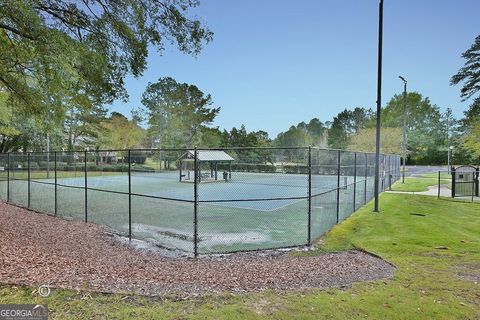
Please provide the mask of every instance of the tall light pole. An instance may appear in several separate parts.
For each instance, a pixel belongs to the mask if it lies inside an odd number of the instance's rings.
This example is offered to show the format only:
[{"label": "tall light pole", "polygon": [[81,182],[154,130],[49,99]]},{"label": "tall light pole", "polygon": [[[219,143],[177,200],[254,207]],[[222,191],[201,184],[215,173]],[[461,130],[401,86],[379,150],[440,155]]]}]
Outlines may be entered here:
[{"label": "tall light pole", "polygon": [[406,121],[407,91],[407,81],[404,77],[400,76],[399,77],[404,83],[403,100],[403,135],[402,150],[403,164],[402,183],[405,183],[405,173],[406,153]]},{"label": "tall light pole", "polygon": [[381,96],[382,74],[382,56],[383,34],[383,0],[379,0],[379,26],[378,49],[378,67],[377,90],[377,99],[376,122],[376,151],[375,172],[374,195],[375,193],[374,206],[374,212],[379,212],[379,181],[380,159],[380,138],[381,116]]}]

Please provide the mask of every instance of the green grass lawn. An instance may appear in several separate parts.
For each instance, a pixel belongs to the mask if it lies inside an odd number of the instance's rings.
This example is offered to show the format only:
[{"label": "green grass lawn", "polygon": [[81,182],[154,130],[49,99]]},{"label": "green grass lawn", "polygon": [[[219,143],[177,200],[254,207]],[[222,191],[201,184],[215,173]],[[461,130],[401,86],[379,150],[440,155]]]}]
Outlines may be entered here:
[{"label": "green grass lawn", "polygon": [[413,195],[383,194],[380,199],[381,214],[372,213],[372,202],[334,228],[321,239],[317,250],[307,254],[318,254],[325,251],[340,251],[358,248],[369,251],[386,259],[397,267],[394,278],[389,280],[358,283],[347,289],[312,290],[303,292],[286,293],[266,292],[240,295],[222,294],[182,301],[126,295],[89,294],[85,291],[54,290],[50,297],[42,298],[33,293],[35,288],[0,286],[0,303],[48,303],[53,318],[64,319],[238,319],[366,319],[480,319],[480,203],[462,203],[433,197]]},{"label": "green grass lawn", "polygon": [[156,159],[150,158],[146,158],[145,163],[143,164],[145,167],[149,167],[156,170],[160,170],[161,169],[161,165],[159,161]]},{"label": "green grass lawn", "polygon": [[[429,178],[411,177],[405,177],[405,183],[402,183],[401,179],[393,184],[391,190],[393,191],[416,192],[428,191],[428,186],[434,186],[438,184],[438,179]],[[451,180],[441,179],[441,184],[450,183]]]},{"label": "green grass lawn", "polygon": [[[447,172],[441,172],[440,174],[440,178],[443,179],[451,180],[451,174],[450,174]],[[422,176],[427,178],[431,178],[438,179],[438,171],[437,173],[433,173],[423,174]]]}]

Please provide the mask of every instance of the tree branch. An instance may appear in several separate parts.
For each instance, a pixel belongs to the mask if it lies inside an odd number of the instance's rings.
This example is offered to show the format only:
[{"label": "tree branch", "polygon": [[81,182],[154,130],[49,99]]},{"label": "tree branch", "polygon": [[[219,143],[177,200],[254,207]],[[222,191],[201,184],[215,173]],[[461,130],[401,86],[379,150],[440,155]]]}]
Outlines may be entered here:
[{"label": "tree branch", "polygon": [[0,28],[7,30],[20,36],[28,39],[33,41],[37,39],[36,38],[15,28],[0,22]]}]

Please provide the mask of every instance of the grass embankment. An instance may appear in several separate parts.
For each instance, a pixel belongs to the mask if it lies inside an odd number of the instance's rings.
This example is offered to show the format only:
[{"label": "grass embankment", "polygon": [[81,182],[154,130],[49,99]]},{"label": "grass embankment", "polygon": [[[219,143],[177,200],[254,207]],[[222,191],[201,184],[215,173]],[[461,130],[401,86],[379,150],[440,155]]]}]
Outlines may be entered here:
[{"label": "grass embankment", "polygon": [[[403,184],[401,179],[394,183],[391,188],[392,191],[415,192],[428,191],[428,186],[434,186],[438,185],[438,173],[436,178],[432,177],[432,174],[426,174],[422,177],[406,177]],[[441,177],[441,181],[440,179],[441,184],[450,184],[452,181],[445,176]]]},{"label": "grass embankment", "polygon": [[315,290],[299,293],[283,293],[267,292],[235,296],[230,294],[216,295],[184,301],[165,300],[126,295],[109,295],[81,293],[65,290],[54,290],[50,297],[43,298],[31,293],[35,288],[0,286],[0,303],[47,303],[54,318],[71,319],[164,319],[168,318],[181,319],[266,319],[270,318],[281,319],[299,318],[304,319],[456,319],[480,319],[480,203],[462,203],[425,196],[384,194],[380,198],[381,214],[372,213],[371,203],[337,226],[322,239],[318,250],[307,254],[318,254],[324,251],[338,251],[360,248],[378,255],[394,264],[397,268],[394,278],[389,280],[359,283],[348,289]]}]

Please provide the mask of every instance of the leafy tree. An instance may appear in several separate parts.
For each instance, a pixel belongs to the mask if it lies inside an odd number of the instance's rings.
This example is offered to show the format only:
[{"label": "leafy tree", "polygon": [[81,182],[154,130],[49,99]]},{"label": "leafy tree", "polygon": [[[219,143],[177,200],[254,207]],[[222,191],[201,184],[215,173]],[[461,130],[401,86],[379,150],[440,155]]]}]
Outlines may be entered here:
[{"label": "leafy tree", "polygon": [[274,142],[275,146],[284,147],[307,146],[307,145],[324,146],[326,138],[327,133],[327,129],[325,125],[317,118],[312,118],[308,124],[304,122],[300,122],[295,126],[291,126],[288,130],[277,135],[277,137]]},{"label": "leafy tree", "polygon": [[462,54],[462,57],[466,60],[464,65],[451,79],[451,84],[456,85],[460,83],[464,83],[461,89],[461,96],[463,100],[465,100],[471,97],[480,91],[480,34],[474,41],[471,47]]},{"label": "leafy tree", "polygon": [[280,147],[288,147],[305,146],[309,145],[311,140],[307,132],[304,127],[305,123],[301,123],[297,126],[291,126],[288,131],[279,133],[275,140],[275,144]]},{"label": "leafy tree", "polygon": [[464,112],[464,116],[458,123],[459,125],[456,134],[453,135],[453,141],[452,145],[454,146],[453,153],[453,158],[456,163],[470,163],[479,162],[480,160],[475,149],[476,144],[474,142],[476,135],[478,123],[480,122],[480,97],[475,99],[471,106]]},{"label": "leafy tree", "polygon": [[2,145],[8,137],[19,135],[19,131],[13,125],[12,119],[13,117],[13,111],[11,107],[7,103],[8,98],[9,94],[5,92],[0,92],[0,136],[2,140]]},{"label": "leafy tree", "polygon": [[453,137],[457,135],[458,125],[458,121],[454,118],[452,109],[448,107],[446,111],[441,117],[442,124],[445,128],[446,140],[446,144],[444,144],[448,147],[452,138]]},{"label": "leafy tree", "polygon": [[348,144],[349,134],[348,134],[344,123],[342,123],[341,115],[337,116],[339,117],[334,117],[332,124],[328,132],[328,147],[336,149],[345,149]]},{"label": "leafy tree", "polygon": [[30,115],[25,115],[19,110],[13,107],[8,98],[9,92],[0,92],[0,152],[23,151],[31,150],[34,151],[41,151],[46,150],[47,135],[49,137],[51,146],[53,148],[59,149],[62,145],[62,131],[60,127],[48,119],[41,120],[37,117]]},{"label": "leafy tree", "polygon": [[120,113],[113,112],[110,118],[103,122],[102,125],[104,132],[101,137],[97,142],[98,147],[101,149],[129,149],[143,146],[141,144],[145,135],[145,130],[139,126],[135,120],[130,120]]},{"label": "leafy tree", "polygon": [[[446,158],[446,136],[447,130],[438,107],[432,104],[429,99],[416,92],[411,92],[407,94],[406,114],[407,136],[407,149],[411,163],[422,164],[444,163]],[[382,117],[382,126],[387,127],[403,127],[403,121],[404,99],[403,94],[399,94],[393,96],[384,109]]]},{"label": "leafy tree", "polygon": [[211,40],[213,34],[196,19],[192,19],[187,16],[189,9],[198,5],[197,0],[136,0],[114,1],[86,0],[82,1],[68,0],[8,0],[0,4],[0,51],[2,55],[0,66],[0,91],[9,93],[9,104],[16,109],[21,109],[24,115],[34,115],[39,119],[55,119],[57,124],[61,122],[67,110],[73,108],[81,110],[112,102],[115,99],[128,99],[124,84],[125,75],[140,76],[146,67],[149,44],[161,52],[167,43],[175,44],[180,51],[190,54],[199,54],[202,44]]},{"label": "leafy tree", "polygon": [[63,145],[63,134],[62,130],[59,126],[47,128],[43,121],[39,121],[36,117],[30,117],[26,118],[22,116],[17,116],[15,122],[20,135],[12,137],[10,148],[10,151],[47,151],[47,139],[49,140],[50,150],[61,150],[61,146]]},{"label": "leafy tree", "polygon": [[307,125],[307,131],[310,136],[311,140],[311,144],[317,146],[325,146],[326,144],[326,139],[327,129],[325,125],[317,118],[314,118],[310,120],[310,121]]},{"label": "leafy tree", "polygon": [[359,131],[365,127],[370,119],[373,119],[372,115],[372,111],[369,109],[362,108],[356,107],[351,113],[350,118],[351,116],[350,131],[351,131],[355,132],[353,133],[358,133]]},{"label": "leafy tree", "polygon": [[258,130],[260,131],[252,132],[256,139],[256,145],[260,147],[266,147],[270,146],[271,142],[271,140],[269,137],[267,132],[266,131]]},{"label": "leafy tree", "polygon": [[106,119],[107,110],[101,106],[91,106],[87,108],[70,108],[66,114],[65,120],[63,122],[63,128],[66,140],[67,150],[75,150],[97,145],[96,141],[102,133],[103,128],[102,124]]},{"label": "leafy tree", "polygon": [[469,130],[463,138],[463,147],[470,152],[475,160],[475,161],[479,161],[480,159],[480,121],[475,122],[477,123],[471,125]]},{"label": "leafy tree", "polygon": [[[228,153],[240,163],[252,163],[261,164],[272,163],[272,150],[266,149],[253,149],[257,147],[267,147],[271,145],[271,141],[268,136],[268,133],[264,131],[256,131],[248,132],[243,124],[238,130],[235,126],[229,131],[224,130],[221,134],[221,140],[222,138],[221,146],[226,148],[231,147],[242,147],[247,149],[239,150],[228,150]],[[252,147],[252,150],[247,148]]]},{"label": "leafy tree", "polygon": [[211,123],[219,112],[221,108],[208,108],[213,104],[210,94],[206,95],[195,86],[184,83],[178,83],[172,78],[166,77],[160,79],[155,83],[149,83],[142,97],[142,103],[146,108],[146,110],[150,133],[155,140],[159,142],[159,146],[180,147],[178,146],[189,147],[199,144],[201,140],[201,136],[202,128]]},{"label": "leafy tree", "polygon": [[468,128],[472,125],[477,123],[477,122],[480,118],[480,96],[473,101],[473,102],[465,112],[464,110],[464,116],[462,120],[461,118],[460,125],[461,123],[461,128],[463,131],[468,130]]},{"label": "leafy tree", "polygon": [[[365,129],[360,129],[358,133],[354,134],[351,138],[349,143],[348,148],[352,150],[366,152],[375,152],[376,146],[376,128],[363,128]],[[394,154],[401,154],[402,150],[402,128],[382,128],[381,135],[382,133],[381,142],[381,152],[385,153]]]},{"label": "leafy tree", "polygon": [[4,135],[0,134],[0,152],[31,151],[47,151],[47,139],[49,139],[50,145],[50,150],[60,150],[63,144],[63,133],[60,127],[56,127],[48,129],[48,135],[45,126],[45,124],[34,117],[26,117],[15,114],[10,121],[10,132]]},{"label": "leafy tree", "polygon": [[220,131],[218,127],[212,128],[208,127],[204,127],[202,128],[201,129],[201,141],[200,146],[203,147],[207,147],[211,148],[218,147],[222,146],[223,136],[222,132]]},{"label": "leafy tree", "polygon": [[328,146],[332,148],[339,149],[345,149],[348,145],[350,136],[356,133],[365,126],[369,118],[371,112],[363,108],[356,107],[353,111],[345,109],[341,112],[334,118],[328,131]]},{"label": "leafy tree", "polygon": [[240,125],[242,126],[238,129],[234,127],[229,131],[231,132],[224,131],[223,138],[222,146],[227,147],[254,147],[261,146],[258,144],[263,144],[265,147],[264,141],[259,141],[259,138],[268,140],[268,135],[265,131],[253,132],[249,133],[246,129],[244,125]]},{"label": "leafy tree", "polygon": [[459,129],[461,136],[457,138],[456,148],[454,149],[455,161],[466,163],[474,160],[476,156],[478,159],[478,144],[475,143],[475,139],[478,139],[477,131],[480,120],[480,96],[473,97],[480,92],[480,35],[475,38],[471,47],[461,55],[466,60],[464,65],[451,79],[451,84],[454,85],[462,84],[461,93],[461,97],[463,101],[468,99],[474,97],[473,101],[468,110],[464,112],[464,118],[460,120],[460,127]]}]

